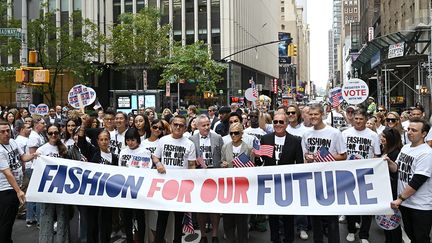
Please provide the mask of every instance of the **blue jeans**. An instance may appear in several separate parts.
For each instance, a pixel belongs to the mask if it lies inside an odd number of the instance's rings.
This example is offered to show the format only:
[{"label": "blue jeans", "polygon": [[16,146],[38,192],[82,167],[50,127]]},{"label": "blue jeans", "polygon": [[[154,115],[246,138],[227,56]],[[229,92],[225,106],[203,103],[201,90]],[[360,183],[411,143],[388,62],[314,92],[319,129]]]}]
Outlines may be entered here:
[{"label": "blue jeans", "polygon": [[[26,205],[26,221],[28,222],[37,221],[39,224],[40,220],[40,204],[38,203],[32,202],[28,202],[27,200]],[[33,169],[29,168],[26,168],[25,173],[25,175],[29,181],[33,172]]]}]

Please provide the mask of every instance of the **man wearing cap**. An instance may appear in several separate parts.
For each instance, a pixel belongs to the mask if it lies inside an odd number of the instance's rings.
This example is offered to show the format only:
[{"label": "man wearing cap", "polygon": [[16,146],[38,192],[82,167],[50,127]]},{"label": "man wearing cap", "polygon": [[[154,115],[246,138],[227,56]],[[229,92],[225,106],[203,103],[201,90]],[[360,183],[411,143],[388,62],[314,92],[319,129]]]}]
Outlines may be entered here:
[{"label": "man wearing cap", "polygon": [[224,136],[228,135],[229,127],[229,115],[231,111],[230,107],[224,106],[219,109],[219,117],[220,121],[219,124],[215,124],[215,132],[223,137]]},{"label": "man wearing cap", "polygon": [[367,114],[370,115],[374,114],[376,111],[376,104],[373,97],[368,97],[367,104],[368,102]]},{"label": "man wearing cap", "polygon": [[343,114],[346,122],[347,126],[350,127],[353,125],[354,121],[354,115],[353,115],[356,109],[356,107],[354,106],[348,106]]}]

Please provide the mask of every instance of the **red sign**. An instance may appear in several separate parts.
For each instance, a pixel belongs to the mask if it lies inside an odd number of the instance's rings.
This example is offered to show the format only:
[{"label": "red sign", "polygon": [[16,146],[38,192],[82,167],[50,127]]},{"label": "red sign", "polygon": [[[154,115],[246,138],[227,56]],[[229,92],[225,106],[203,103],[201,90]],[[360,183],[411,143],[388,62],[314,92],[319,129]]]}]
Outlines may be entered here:
[{"label": "red sign", "polygon": [[278,79],[273,79],[273,93],[277,94],[278,92]]}]

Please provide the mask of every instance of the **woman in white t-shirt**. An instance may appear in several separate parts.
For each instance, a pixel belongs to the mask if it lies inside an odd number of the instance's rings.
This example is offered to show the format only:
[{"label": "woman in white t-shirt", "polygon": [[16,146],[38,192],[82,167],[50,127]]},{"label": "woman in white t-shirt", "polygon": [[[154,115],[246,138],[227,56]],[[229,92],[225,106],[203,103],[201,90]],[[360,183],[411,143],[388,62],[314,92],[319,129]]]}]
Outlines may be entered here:
[{"label": "woman in white t-shirt", "polygon": [[[252,166],[254,159],[252,155],[252,148],[246,143],[242,141],[243,129],[243,125],[240,123],[234,123],[230,125],[229,131],[232,141],[222,146],[221,157],[222,162],[221,167],[226,168],[238,167],[235,162],[233,164],[233,159],[239,158],[238,160],[243,160],[240,163],[248,162],[244,164],[244,167]],[[228,242],[247,242],[248,228],[248,214],[224,214],[223,218],[224,220],[224,229]],[[239,159],[243,157],[246,157],[246,162],[244,159]],[[249,156],[249,161],[247,161],[248,158],[243,155]]]},{"label": "woman in white t-shirt", "polygon": [[150,130],[151,132],[149,137],[143,141],[141,141],[141,146],[145,148],[151,152],[153,154],[157,147],[159,139],[163,136],[164,128],[164,126],[161,120],[157,119],[156,119],[151,122]]},{"label": "woman in white t-shirt", "polygon": [[[153,165],[150,151],[140,145],[141,141],[140,135],[134,126],[126,131],[125,136],[125,140],[127,147],[121,150],[119,157],[119,166],[134,167],[134,168],[151,169]],[[133,226],[133,219],[135,218],[137,222],[138,234],[138,242],[144,242],[145,232],[145,211],[137,209],[124,209],[124,217],[125,227],[127,242],[131,242],[134,241],[132,232]],[[162,164],[159,166],[163,166]]]},{"label": "woman in white t-shirt", "polygon": [[[69,235],[69,205],[42,203],[41,206],[41,216],[39,238],[39,242],[70,242]],[[35,151],[40,154],[45,156],[61,158],[65,158],[67,154],[67,149],[65,145],[61,142],[60,137],[60,130],[58,126],[54,125],[50,125],[47,130],[48,138],[48,142],[43,145]],[[57,222],[57,232],[54,232],[54,226],[53,228],[55,222]]]},{"label": "woman in white t-shirt", "polygon": [[72,147],[74,146],[75,142],[73,138],[73,135],[74,131],[78,125],[78,123],[77,121],[73,119],[69,119],[66,123],[66,128],[64,132],[63,136],[61,140],[68,150]]},{"label": "woman in white t-shirt", "polygon": [[142,141],[143,141],[150,136],[151,131],[150,130],[150,123],[148,118],[144,115],[138,114],[134,119],[134,125],[137,130],[138,130],[141,140]]}]

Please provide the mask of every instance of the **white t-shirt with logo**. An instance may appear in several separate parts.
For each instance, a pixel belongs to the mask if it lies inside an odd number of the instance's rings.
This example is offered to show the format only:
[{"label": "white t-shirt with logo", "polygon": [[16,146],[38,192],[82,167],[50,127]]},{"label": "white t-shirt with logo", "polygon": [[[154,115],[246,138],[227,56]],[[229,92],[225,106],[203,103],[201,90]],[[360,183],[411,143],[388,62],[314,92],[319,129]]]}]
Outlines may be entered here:
[{"label": "white t-shirt with logo", "polygon": [[119,159],[119,166],[123,166],[137,168],[146,168],[150,169],[152,167],[151,152],[145,148],[140,146],[139,146],[135,149],[131,149],[128,147],[124,149],[120,152]]},{"label": "white t-shirt with logo", "polygon": [[275,158],[276,164],[277,166],[281,157],[282,149],[282,148],[285,142],[286,136],[280,137],[275,135]]},{"label": "white t-shirt with logo", "polygon": [[[330,113],[328,113],[327,118],[326,117],[325,123],[330,126],[332,126],[336,128],[340,128],[341,127],[346,126],[346,122],[345,119],[342,114],[334,110]],[[332,122],[333,120],[333,124]]]},{"label": "white t-shirt with logo", "polygon": [[126,145],[125,138],[126,137],[124,137],[127,130],[127,128],[123,133],[119,133],[118,130],[116,130],[110,131],[110,151],[114,153],[115,154],[119,155],[121,150],[122,150],[127,147]]},{"label": "white t-shirt with logo", "polygon": [[201,135],[199,135],[200,137],[199,142],[200,142],[199,146],[200,152],[199,150],[198,155],[202,155],[202,157],[207,167],[214,167],[212,156],[211,144],[210,137],[208,136],[205,138],[201,137]]},{"label": "white t-shirt with logo", "polygon": [[100,164],[103,164],[112,165],[112,160],[113,160],[112,158],[113,156],[111,152],[108,153],[101,151],[100,150],[101,156]]},{"label": "white t-shirt with logo", "polygon": [[432,182],[431,178],[432,174],[432,149],[425,143],[412,148],[410,144],[403,146],[399,155],[396,161],[398,165],[398,193],[402,193],[412,178],[414,174],[424,175],[429,178],[414,194],[406,199],[402,204],[404,206],[415,209],[422,210],[432,210]]},{"label": "white t-shirt with logo", "polygon": [[247,134],[255,137],[260,140],[261,140],[262,136],[266,135],[267,133],[261,128],[260,127],[256,128],[249,127],[244,130],[244,134]]},{"label": "white t-shirt with logo", "polygon": [[50,144],[50,143],[46,143],[39,148],[35,151],[41,155],[52,157],[58,157],[56,158],[62,157],[59,154],[59,152],[57,146],[53,145]]},{"label": "white t-shirt with logo", "polygon": [[192,141],[187,138],[183,136],[178,139],[173,138],[172,135],[166,135],[159,140],[159,143],[154,154],[158,158],[160,158],[161,163],[163,163],[166,169],[188,169],[188,161],[192,161],[196,160],[195,146]]},{"label": "white t-shirt with logo", "polygon": [[159,141],[159,139],[156,140],[152,142],[147,139],[141,141],[141,145],[140,146],[145,148],[151,152],[153,155],[158,145]]},{"label": "white t-shirt with logo", "polygon": [[[9,139],[9,144],[5,145],[5,144],[0,145],[0,171],[2,171],[9,168],[16,180],[18,185],[22,185],[23,174],[21,164],[20,156],[24,154],[24,153],[18,145],[13,139]],[[0,173],[0,191],[4,191],[6,190],[13,189],[7,180],[3,173]]]},{"label": "white t-shirt with logo", "polygon": [[341,154],[346,153],[346,146],[341,132],[337,129],[327,125],[323,129],[317,130],[313,128],[307,131],[304,135],[302,139],[302,148],[304,153],[314,153],[318,151],[321,147],[325,147],[331,154]]},{"label": "white t-shirt with logo", "polygon": [[28,139],[27,146],[28,148],[37,147],[37,148],[40,147],[47,142],[43,136],[32,130],[29,136],[29,141]]},{"label": "white t-shirt with logo", "polygon": [[[29,154],[29,150],[27,146],[27,145],[29,138],[20,135],[19,134],[15,140],[15,141],[21,149],[25,154]],[[32,167],[32,161],[27,161],[29,162],[25,162],[25,168],[27,169]]]},{"label": "white t-shirt with logo", "polygon": [[361,131],[356,130],[354,127],[352,127],[342,132],[347,148],[347,159],[349,160],[368,159],[373,158],[377,155],[381,154],[380,145],[378,134],[367,128]]},{"label": "white t-shirt with logo", "polygon": [[75,142],[73,139],[74,138],[70,138],[67,140],[63,139],[61,140],[63,144],[67,147],[68,150],[72,148],[74,146]]},{"label": "white t-shirt with logo", "polygon": [[[242,141],[249,145],[251,147],[253,147],[253,143],[255,139],[255,136],[250,135],[245,133],[243,133],[242,137]],[[230,135],[229,134],[223,137],[222,137],[224,145],[225,144],[229,144],[227,143],[232,142],[232,139]]]},{"label": "white t-shirt with logo", "polygon": [[305,127],[302,122],[300,125],[299,123],[296,127],[292,127],[289,123],[286,129],[287,132],[292,135],[297,136],[301,138],[302,138],[305,133],[312,128]]},{"label": "white t-shirt with logo", "polygon": [[240,154],[241,149],[242,145],[240,144],[241,145],[237,146],[232,145],[233,154],[233,158],[235,158],[239,156]]}]

